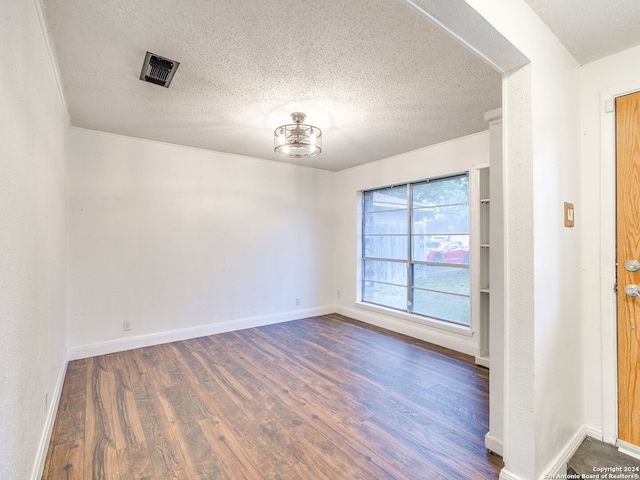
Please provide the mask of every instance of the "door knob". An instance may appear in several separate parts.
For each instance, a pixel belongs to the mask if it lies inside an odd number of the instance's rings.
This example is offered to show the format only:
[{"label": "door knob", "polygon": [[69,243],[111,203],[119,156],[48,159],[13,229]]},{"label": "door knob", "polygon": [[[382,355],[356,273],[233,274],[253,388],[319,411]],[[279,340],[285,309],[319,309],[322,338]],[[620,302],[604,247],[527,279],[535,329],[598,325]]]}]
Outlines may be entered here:
[{"label": "door knob", "polygon": [[634,297],[640,296],[640,287],[637,285],[633,284],[629,284],[624,287],[624,291],[626,295]]},{"label": "door knob", "polygon": [[631,260],[627,260],[624,264],[624,268],[628,271],[633,272],[640,270],[640,263],[638,260],[632,259]]}]

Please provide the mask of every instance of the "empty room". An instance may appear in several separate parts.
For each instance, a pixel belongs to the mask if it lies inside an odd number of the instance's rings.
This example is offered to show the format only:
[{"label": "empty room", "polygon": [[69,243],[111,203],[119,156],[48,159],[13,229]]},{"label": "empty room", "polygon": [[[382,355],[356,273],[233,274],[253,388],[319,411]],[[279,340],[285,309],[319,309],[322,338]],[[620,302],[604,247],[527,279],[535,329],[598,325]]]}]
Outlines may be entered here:
[{"label": "empty room", "polygon": [[586,8],[578,1],[504,0],[305,2],[8,0],[0,18],[4,64],[0,78],[0,267],[0,476],[4,479],[308,478],[557,479],[586,442],[611,447],[623,458],[640,458],[640,402],[636,396],[638,340],[633,311],[640,289],[633,275],[637,253],[621,209],[635,193],[637,119],[634,92],[640,91],[639,8],[623,0]]}]

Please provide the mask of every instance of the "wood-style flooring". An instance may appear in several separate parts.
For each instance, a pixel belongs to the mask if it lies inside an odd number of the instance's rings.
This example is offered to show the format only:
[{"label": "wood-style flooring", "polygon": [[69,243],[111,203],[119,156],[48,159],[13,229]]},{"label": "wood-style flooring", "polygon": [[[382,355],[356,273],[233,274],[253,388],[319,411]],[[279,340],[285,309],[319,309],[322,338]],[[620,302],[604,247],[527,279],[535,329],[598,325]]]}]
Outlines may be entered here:
[{"label": "wood-style flooring", "polygon": [[133,350],[70,362],[68,368],[42,479],[132,479],[303,479],[404,479],[480,480],[498,478],[502,458],[486,452],[482,439],[488,430],[488,370],[474,365],[472,358],[411,338],[393,334],[335,314]]}]

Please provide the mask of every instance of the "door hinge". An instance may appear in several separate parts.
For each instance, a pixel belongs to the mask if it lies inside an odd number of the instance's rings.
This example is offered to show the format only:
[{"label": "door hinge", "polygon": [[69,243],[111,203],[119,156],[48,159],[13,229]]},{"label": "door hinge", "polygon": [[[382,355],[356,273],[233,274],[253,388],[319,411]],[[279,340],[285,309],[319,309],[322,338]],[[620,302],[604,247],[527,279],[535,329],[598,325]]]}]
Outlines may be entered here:
[{"label": "door hinge", "polygon": [[614,283],[613,288],[615,294],[617,295],[618,291],[618,287],[617,283]]}]

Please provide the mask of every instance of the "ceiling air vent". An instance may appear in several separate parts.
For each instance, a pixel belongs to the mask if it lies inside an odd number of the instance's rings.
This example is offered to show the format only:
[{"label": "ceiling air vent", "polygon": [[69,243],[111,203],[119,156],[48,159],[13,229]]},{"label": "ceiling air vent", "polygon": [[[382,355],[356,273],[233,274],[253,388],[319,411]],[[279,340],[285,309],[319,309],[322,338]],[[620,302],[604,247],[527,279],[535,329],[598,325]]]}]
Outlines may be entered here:
[{"label": "ceiling air vent", "polygon": [[147,52],[145,58],[140,77],[141,80],[162,86],[168,88],[175,73],[180,63],[149,52]]}]

